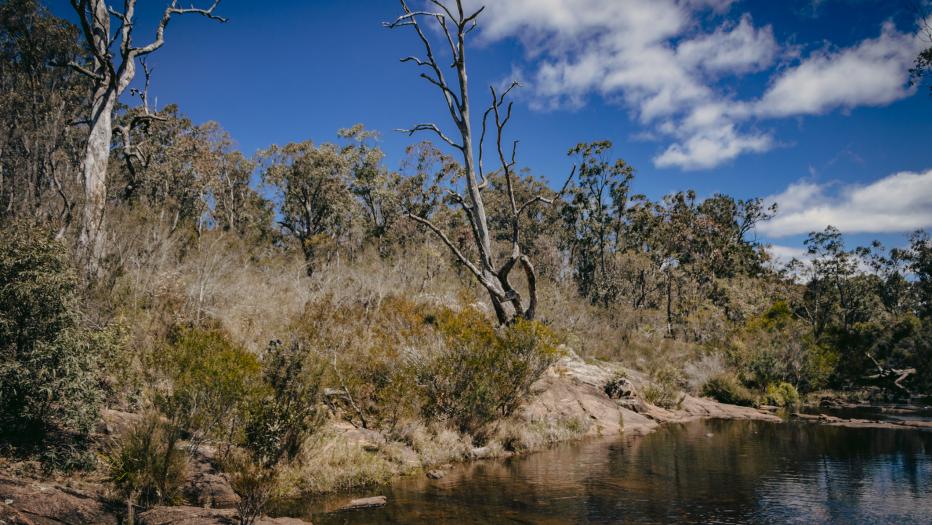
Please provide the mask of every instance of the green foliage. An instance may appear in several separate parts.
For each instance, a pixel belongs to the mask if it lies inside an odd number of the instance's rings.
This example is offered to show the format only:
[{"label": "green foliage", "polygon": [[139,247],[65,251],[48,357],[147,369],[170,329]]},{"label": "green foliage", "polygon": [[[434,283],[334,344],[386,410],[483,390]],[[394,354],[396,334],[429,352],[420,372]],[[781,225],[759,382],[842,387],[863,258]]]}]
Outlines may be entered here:
[{"label": "green foliage", "polygon": [[[99,386],[99,358],[94,335],[80,326],[77,311],[77,280],[65,248],[47,231],[20,223],[7,226],[0,237],[0,435],[6,439],[14,439],[26,445],[37,443],[50,434],[74,434],[63,438],[61,444],[70,448],[81,442],[97,420],[101,394]],[[65,462],[65,457],[53,452],[52,457]]]},{"label": "green foliage", "polygon": [[494,419],[511,414],[530,391],[531,385],[559,356],[557,336],[539,323],[519,320],[513,325],[497,329],[480,313],[470,308],[457,312],[446,310],[440,312],[435,319],[436,326],[444,339],[445,346],[417,369],[418,383],[423,390],[424,403],[423,412],[428,421],[434,418],[451,421],[461,432],[478,433]]},{"label": "green foliage", "polygon": [[190,433],[190,439],[194,447],[207,438],[220,432],[228,433],[236,426],[241,415],[243,403],[252,398],[254,389],[260,384],[260,365],[258,359],[252,354],[231,342],[226,334],[217,329],[181,328],[173,333],[166,348],[154,358],[161,377],[165,382],[156,394],[155,404],[165,415],[173,428]]},{"label": "green foliage", "polygon": [[819,389],[826,385],[838,361],[838,355],[833,346],[820,342],[813,336],[807,323],[797,318],[786,301],[778,300],[760,315],[751,318],[734,334],[729,343],[728,354],[731,363],[748,385],[761,389],[772,383],[786,382],[800,386],[808,391]]},{"label": "green foliage", "polygon": [[295,342],[287,347],[276,341],[271,343],[263,360],[263,372],[264,388],[260,390],[249,408],[245,424],[245,433],[243,445],[253,456],[256,462],[270,468],[283,459],[291,460],[296,456],[305,440],[322,424],[325,415],[319,396],[324,370],[318,359]]},{"label": "green foliage", "polygon": [[104,457],[108,473],[108,479],[126,500],[144,505],[178,503],[181,498],[181,489],[186,478],[187,461],[185,453],[179,446],[177,433],[165,423],[158,414],[150,413],[128,430]]},{"label": "green foliage", "polygon": [[711,378],[702,388],[702,395],[712,398],[720,402],[730,404],[742,406],[754,406],[756,402],[755,396],[733,374],[725,373]]},{"label": "green foliage", "polygon": [[771,384],[767,386],[763,399],[765,404],[781,407],[789,407],[798,405],[800,398],[797,389],[789,383],[782,382],[777,384]]}]

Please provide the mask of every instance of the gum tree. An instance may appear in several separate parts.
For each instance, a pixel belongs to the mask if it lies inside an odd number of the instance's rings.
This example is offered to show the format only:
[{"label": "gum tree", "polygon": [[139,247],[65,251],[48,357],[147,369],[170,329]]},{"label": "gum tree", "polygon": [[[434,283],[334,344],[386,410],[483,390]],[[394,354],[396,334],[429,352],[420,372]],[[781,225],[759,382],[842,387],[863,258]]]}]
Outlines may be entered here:
[{"label": "gum tree", "polygon": [[[123,0],[122,11],[116,9],[103,0],[71,0],[71,4],[77,15],[84,42],[91,54],[90,66],[75,61],[68,63],[69,67],[90,78],[93,82],[90,114],[84,123],[88,126],[87,141],[82,163],[85,199],[79,242],[87,260],[88,274],[95,275],[105,247],[102,231],[107,190],[106,175],[114,130],[113,115],[118,100],[136,76],[137,61],[161,48],[165,42],[165,29],[175,15],[195,14],[223,22],[227,20],[213,13],[221,1],[216,0],[207,8],[179,7],[174,0],[166,7],[157,26],[154,39],[146,45],[138,46],[134,44],[135,12],[136,0]],[[113,32],[111,23],[115,19],[117,28]]]}]

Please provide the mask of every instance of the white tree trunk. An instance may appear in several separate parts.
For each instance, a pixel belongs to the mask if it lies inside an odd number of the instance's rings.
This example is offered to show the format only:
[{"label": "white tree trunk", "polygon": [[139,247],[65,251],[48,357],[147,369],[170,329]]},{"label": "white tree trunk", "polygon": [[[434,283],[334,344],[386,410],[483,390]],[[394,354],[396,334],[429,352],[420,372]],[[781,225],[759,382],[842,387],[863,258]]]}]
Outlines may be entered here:
[{"label": "white tree trunk", "polygon": [[112,124],[112,114],[117,95],[109,90],[95,99],[83,166],[83,172],[85,192],[85,202],[79,243],[87,260],[87,270],[90,275],[96,274],[105,249],[105,238],[103,225],[107,191],[107,183],[106,178],[113,131]]}]

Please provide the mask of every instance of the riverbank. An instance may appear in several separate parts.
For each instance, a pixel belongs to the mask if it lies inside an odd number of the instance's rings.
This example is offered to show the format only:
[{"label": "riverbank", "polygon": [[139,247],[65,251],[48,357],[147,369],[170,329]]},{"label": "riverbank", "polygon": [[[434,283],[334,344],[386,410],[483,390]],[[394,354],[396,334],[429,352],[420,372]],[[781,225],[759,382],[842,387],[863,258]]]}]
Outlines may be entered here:
[{"label": "riverbank", "polygon": [[[533,386],[531,399],[514,416],[495,425],[482,445],[477,447],[468,436],[415,424],[389,433],[358,428],[340,421],[332,421],[317,437],[300,469],[284,473],[292,490],[281,497],[296,498],[316,493],[339,492],[363,486],[376,486],[400,476],[425,476],[435,479],[443,477],[452,464],[477,459],[503,458],[541,450],[555,443],[595,437],[608,437],[621,434],[644,435],[667,423],[677,423],[706,418],[782,421],[778,416],[757,409],[728,405],[682,393],[675,407],[667,409],[646,402],[640,393],[651,384],[645,376],[614,363],[588,362],[569,351]],[[121,523],[126,513],[126,506],[112,497],[101,475],[46,479],[27,466],[9,464],[0,480],[0,520],[10,524],[82,523]],[[206,446],[190,461],[185,506],[152,508],[138,514],[137,523],[153,525],[225,523],[234,518],[238,498],[225,475],[219,471],[212,447]],[[127,428],[138,415],[106,410],[97,440],[104,442]],[[256,523],[287,525],[303,523],[299,520],[269,518]]]}]

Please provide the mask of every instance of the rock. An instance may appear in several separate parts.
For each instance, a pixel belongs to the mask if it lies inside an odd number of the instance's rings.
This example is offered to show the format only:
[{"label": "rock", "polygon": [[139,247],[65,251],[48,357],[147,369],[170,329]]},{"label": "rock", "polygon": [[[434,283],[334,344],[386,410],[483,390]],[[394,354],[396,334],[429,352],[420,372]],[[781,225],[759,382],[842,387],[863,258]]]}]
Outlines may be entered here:
[{"label": "rock", "polygon": [[100,414],[101,416],[97,431],[102,434],[117,435],[122,435],[138,423],[143,417],[139,414],[132,413],[109,409],[102,409]]},{"label": "rock", "polygon": [[[136,522],[140,525],[231,525],[239,522],[238,516],[233,509],[209,509],[186,506],[176,507],[155,507],[139,515]],[[261,517],[255,521],[255,525],[309,525],[309,522],[294,518],[279,518]]]},{"label": "rock", "polygon": [[211,447],[202,445],[192,459],[188,482],[185,487],[184,492],[187,499],[201,507],[216,508],[222,509],[235,507],[240,499],[233,490],[226,475],[221,472],[215,467],[213,459],[216,455],[216,451]]},{"label": "rock", "polygon": [[341,506],[337,511],[345,511],[354,510],[384,506],[387,502],[387,498],[384,496],[375,496],[371,497],[361,498],[351,500],[348,504]]},{"label": "rock", "polygon": [[446,476],[447,472],[443,470],[439,469],[434,469],[427,471],[426,475],[428,478],[436,480],[441,479]]},{"label": "rock", "polygon": [[71,489],[53,484],[20,479],[0,478],[0,497],[4,502],[0,511],[0,519],[12,523],[41,525],[80,524],[90,523],[109,525],[118,524],[117,513],[120,509],[115,508],[95,495],[87,494]]},{"label": "rock", "polygon": [[631,399],[637,397],[636,390],[632,382],[625,377],[615,377],[606,383],[603,387],[604,392],[612,399]]},{"label": "rock", "polygon": [[469,454],[473,459],[482,459],[487,458],[493,455],[494,451],[493,449],[487,446],[481,447],[476,447],[471,450]]},{"label": "rock", "polygon": [[[16,509],[10,506],[10,503],[0,504],[0,524],[9,525],[34,525],[34,522],[32,521]],[[12,502],[12,500],[5,500],[8,502]]]}]

